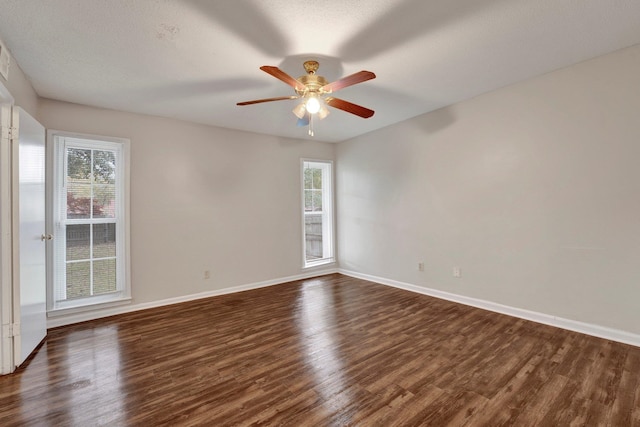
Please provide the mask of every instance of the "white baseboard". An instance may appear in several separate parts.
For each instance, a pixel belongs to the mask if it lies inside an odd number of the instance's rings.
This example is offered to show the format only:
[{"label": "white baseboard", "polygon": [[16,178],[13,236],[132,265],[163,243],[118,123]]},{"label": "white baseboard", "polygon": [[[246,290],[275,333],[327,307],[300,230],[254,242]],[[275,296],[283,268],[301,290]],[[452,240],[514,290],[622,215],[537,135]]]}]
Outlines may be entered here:
[{"label": "white baseboard", "polygon": [[640,335],[620,330],[563,318],[551,315],[508,306],[480,299],[469,297],[380,277],[343,269],[332,268],[311,271],[297,275],[225,288],[150,302],[123,306],[118,306],[92,311],[52,317],[47,320],[47,329],[121,314],[205,298],[256,289],[333,273],[339,273],[344,275],[446,300],[544,324],[597,337],[640,347]]},{"label": "white baseboard", "polygon": [[338,273],[372,282],[434,297],[515,317],[593,336],[640,347],[640,335],[624,331],[606,327],[563,318],[547,314],[527,310],[508,306],[488,301],[406,283],[343,269],[339,269]]},{"label": "white baseboard", "polygon": [[317,269],[297,275],[279,278],[275,279],[219,289],[155,301],[129,305],[123,305],[101,309],[52,317],[47,319],[47,329],[116,315],[153,308],[190,301],[266,287],[338,272],[338,268],[330,268],[328,269]]}]

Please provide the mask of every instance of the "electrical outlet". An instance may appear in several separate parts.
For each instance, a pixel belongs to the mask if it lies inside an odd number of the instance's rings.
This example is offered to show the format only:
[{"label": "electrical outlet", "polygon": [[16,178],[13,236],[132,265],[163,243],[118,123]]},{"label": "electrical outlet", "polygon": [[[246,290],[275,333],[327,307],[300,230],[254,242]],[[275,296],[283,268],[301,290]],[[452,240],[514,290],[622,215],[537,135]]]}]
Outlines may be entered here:
[{"label": "electrical outlet", "polygon": [[419,262],[418,265],[418,271],[424,271],[424,266],[425,268],[424,262]]},{"label": "electrical outlet", "polygon": [[205,270],[203,276],[204,279],[210,279],[211,275],[210,270]]},{"label": "electrical outlet", "polygon": [[453,267],[453,277],[460,278],[461,276],[461,268],[459,267]]}]

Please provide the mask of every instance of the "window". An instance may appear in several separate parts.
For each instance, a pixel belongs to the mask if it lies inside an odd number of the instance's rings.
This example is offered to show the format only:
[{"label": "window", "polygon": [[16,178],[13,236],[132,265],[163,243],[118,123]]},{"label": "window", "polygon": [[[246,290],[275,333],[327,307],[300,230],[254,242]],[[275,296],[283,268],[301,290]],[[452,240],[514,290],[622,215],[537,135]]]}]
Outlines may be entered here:
[{"label": "window", "polygon": [[52,311],[117,301],[128,300],[130,295],[127,267],[128,189],[128,140],[82,137],[53,133],[53,214],[54,246],[52,260],[53,272],[49,294],[48,310]]},{"label": "window", "polygon": [[302,160],[303,199],[304,239],[303,243],[304,267],[309,267],[334,262],[333,229],[333,202],[332,175],[332,162],[326,161],[320,161]]}]

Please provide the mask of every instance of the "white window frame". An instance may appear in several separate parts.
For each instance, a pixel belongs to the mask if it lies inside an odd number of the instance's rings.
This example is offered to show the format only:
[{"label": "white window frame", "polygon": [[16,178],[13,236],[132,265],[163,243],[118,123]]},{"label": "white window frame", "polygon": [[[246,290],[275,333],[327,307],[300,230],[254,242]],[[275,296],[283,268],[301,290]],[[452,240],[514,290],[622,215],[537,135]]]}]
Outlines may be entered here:
[{"label": "white window frame", "polygon": [[[130,210],[129,206],[130,194],[130,139],[85,134],[53,130],[48,130],[49,181],[50,186],[47,190],[48,197],[48,224],[54,235],[54,249],[48,253],[47,298],[47,309],[49,317],[99,309],[112,306],[129,303],[131,299],[130,260]],[[62,218],[62,213],[66,211],[66,206],[61,206],[63,188],[66,171],[66,146],[81,148],[116,150],[118,158],[116,176],[120,178],[120,182],[116,181],[116,225],[116,274],[117,292],[70,300],[55,302],[55,281],[58,276],[65,283],[65,275],[59,273],[56,269],[60,265],[58,257],[65,256],[66,238],[66,224],[72,225],[75,221]]]},{"label": "white window frame", "polygon": [[[302,223],[302,248],[303,268],[310,268],[328,264],[335,262],[335,243],[334,192],[334,162],[330,160],[325,160],[302,158],[300,164],[301,201]],[[317,212],[305,212],[305,205],[304,172],[306,163],[317,164],[323,171],[322,222],[323,258],[307,261],[306,234],[306,216],[317,214]]]}]

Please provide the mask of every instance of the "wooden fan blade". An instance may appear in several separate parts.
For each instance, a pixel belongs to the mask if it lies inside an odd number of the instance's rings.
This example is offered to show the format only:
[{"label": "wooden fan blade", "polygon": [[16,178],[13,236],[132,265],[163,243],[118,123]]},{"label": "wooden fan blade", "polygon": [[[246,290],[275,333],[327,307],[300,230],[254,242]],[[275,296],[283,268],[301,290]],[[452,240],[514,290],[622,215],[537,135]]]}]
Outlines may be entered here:
[{"label": "wooden fan blade", "polygon": [[263,66],[259,68],[265,72],[273,76],[287,84],[297,90],[304,90],[304,85],[297,80],[278,68],[274,66]]},{"label": "wooden fan blade", "polygon": [[250,105],[255,104],[274,101],[285,100],[297,99],[299,97],[297,96],[282,96],[284,97],[279,97],[263,99],[249,101],[241,102],[237,103],[238,106]]},{"label": "wooden fan blade", "polygon": [[377,76],[372,72],[363,70],[354,74],[344,77],[334,82],[328,84],[322,87],[321,90],[328,93],[337,91],[346,87],[360,83],[369,80],[373,79]]},{"label": "wooden fan blade", "polygon": [[369,118],[374,115],[374,111],[356,104],[340,99],[332,97],[325,98],[325,103],[330,106],[350,113],[359,116],[363,118]]}]

